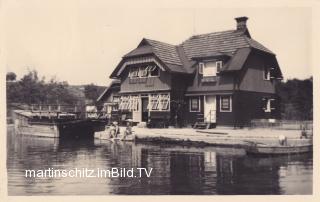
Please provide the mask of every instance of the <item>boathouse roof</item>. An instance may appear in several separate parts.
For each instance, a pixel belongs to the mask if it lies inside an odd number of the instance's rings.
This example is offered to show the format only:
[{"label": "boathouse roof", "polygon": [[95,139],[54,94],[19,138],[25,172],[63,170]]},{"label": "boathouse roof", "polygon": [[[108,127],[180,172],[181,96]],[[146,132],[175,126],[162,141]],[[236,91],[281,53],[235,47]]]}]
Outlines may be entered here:
[{"label": "boathouse roof", "polygon": [[255,49],[261,51],[275,57],[273,52],[260,43],[253,39],[251,37],[246,25],[247,17],[240,17],[236,18],[237,24],[237,28],[234,30],[230,30],[210,33],[206,34],[194,35],[178,45],[174,45],[159,41],[144,38],[135,49],[124,55],[123,59],[111,75],[111,78],[115,78],[118,71],[125,60],[139,56],[152,55],[157,57],[160,61],[164,63],[167,70],[180,73],[193,73],[195,68],[192,68],[196,63],[199,58],[222,56],[228,57],[232,59],[228,64],[229,65],[223,67],[222,71],[233,71],[241,69],[242,65],[248,56],[251,50]]}]

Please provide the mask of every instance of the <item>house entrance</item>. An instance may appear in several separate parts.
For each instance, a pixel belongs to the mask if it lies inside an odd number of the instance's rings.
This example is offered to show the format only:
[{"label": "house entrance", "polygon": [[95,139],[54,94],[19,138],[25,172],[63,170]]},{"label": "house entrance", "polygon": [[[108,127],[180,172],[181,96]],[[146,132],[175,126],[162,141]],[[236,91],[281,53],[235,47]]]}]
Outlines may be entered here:
[{"label": "house entrance", "polygon": [[148,109],[148,105],[149,101],[148,97],[142,97],[141,100],[142,105],[141,109],[142,107],[141,114],[142,118],[142,122],[147,122],[148,120],[148,113],[149,115]]},{"label": "house entrance", "polygon": [[207,95],[205,96],[204,97],[204,121],[210,123],[216,123],[216,96],[212,95]]}]

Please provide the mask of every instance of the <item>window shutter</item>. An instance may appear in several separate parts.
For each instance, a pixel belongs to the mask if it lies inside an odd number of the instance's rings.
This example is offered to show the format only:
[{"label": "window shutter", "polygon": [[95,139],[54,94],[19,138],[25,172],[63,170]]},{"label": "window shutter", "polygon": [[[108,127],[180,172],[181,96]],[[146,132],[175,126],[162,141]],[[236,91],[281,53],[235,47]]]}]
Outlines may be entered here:
[{"label": "window shutter", "polygon": [[267,98],[262,98],[262,109],[265,110],[267,109],[267,102],[268,102]]},{"label": "window shutter", "polygon": [[199,63],[199,68],[198,66],[199,70],[199,74],[203,74],[204,64],[205,63]]},{"label": "window shutter", "polygon": [[220,72],[222,67],[222,61],[218,61],[216,62],[217,72]]},{"label": "window shutter", "polygon": [[275,99],[270,99],[270,108],[271,110],[275,110],[276,108],[275,103],[276,105]]},{"label": "window shutter", "polygon": [[270,68],[270,79],[275,79],[276,72],[274,67]]}]

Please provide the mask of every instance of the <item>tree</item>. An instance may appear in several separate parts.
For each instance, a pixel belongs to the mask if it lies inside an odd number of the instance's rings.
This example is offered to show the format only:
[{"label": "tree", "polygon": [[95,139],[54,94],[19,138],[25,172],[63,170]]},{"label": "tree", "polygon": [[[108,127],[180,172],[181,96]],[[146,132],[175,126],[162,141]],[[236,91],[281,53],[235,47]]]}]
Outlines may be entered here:
[{"label": "tree", "polygon": [[283,82],[279,83],[276,87],[277,92],[280,97],[281,101],[281,110],[283,119],[296,120],[313,120],[313,78],[311,78],[303,80],[293,79]]},{"label": "tree", "polygon": [[6,81],[15,81],[16,79],[16,74],[13,72],[8,72],[6,75]]},{"label": "tree", "polygon": [[67,82],[59,82],[54,78],[51,79],[50,82],[45,82],[45,78],[43,76],[40,80],[37,71],[32,70],[25,75],[17,82],[7,84],[7,103],[12,103],[35,104],[68,104],[72,105],[77,104],[82,102],[83,100],[72,93]]},{"label": "tree", "polygon": [[92,84],[88,84],[90,85],[85,85],[84,87],[84,91],[85,97],[86,99],[91,100],[95,102],[100,95],[103,91],[106,88],[104,87],[99,86]]}]

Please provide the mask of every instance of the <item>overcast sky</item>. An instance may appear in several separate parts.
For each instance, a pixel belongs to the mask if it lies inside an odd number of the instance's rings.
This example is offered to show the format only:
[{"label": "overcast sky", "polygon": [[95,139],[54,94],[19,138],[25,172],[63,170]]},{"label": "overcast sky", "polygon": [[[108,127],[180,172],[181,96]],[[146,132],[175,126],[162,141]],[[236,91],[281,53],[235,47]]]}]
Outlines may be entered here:
[{"label": "overcast sky", "polygon": [[94,83],[100,85],[109,85],[109,76],[114,68],[120,61],[122,56],[136,47],[143,37],[149,38],[173,44],[178,44],[195,34],[199,34],[234,29],[236,25],[234,18],[240,16],[249,16],[248,25],[251,36],[275,53],[285,78],[298,78],[303,79],[312,76],[310,64],[311,32],[311,10],[307,8],[232,8],[228,7],[220,8],[214,7],[218,4],[206,6],[195,6],[187,8],[176,6],[162,8],[146,4],[144,8],[127,4],[117,5],[112,4],[108,1],[98,0],[71,0],[65,1],[57,0],[53,1],[35,0],[11,0],[6,2],[5,25],[5,49],[7,71],[14,71],[20,77],[27,72],[28,68],[37,70],[39,74],[48,78],[55,76],[61,81],[66,81],[70,84],[83,84]]}]

